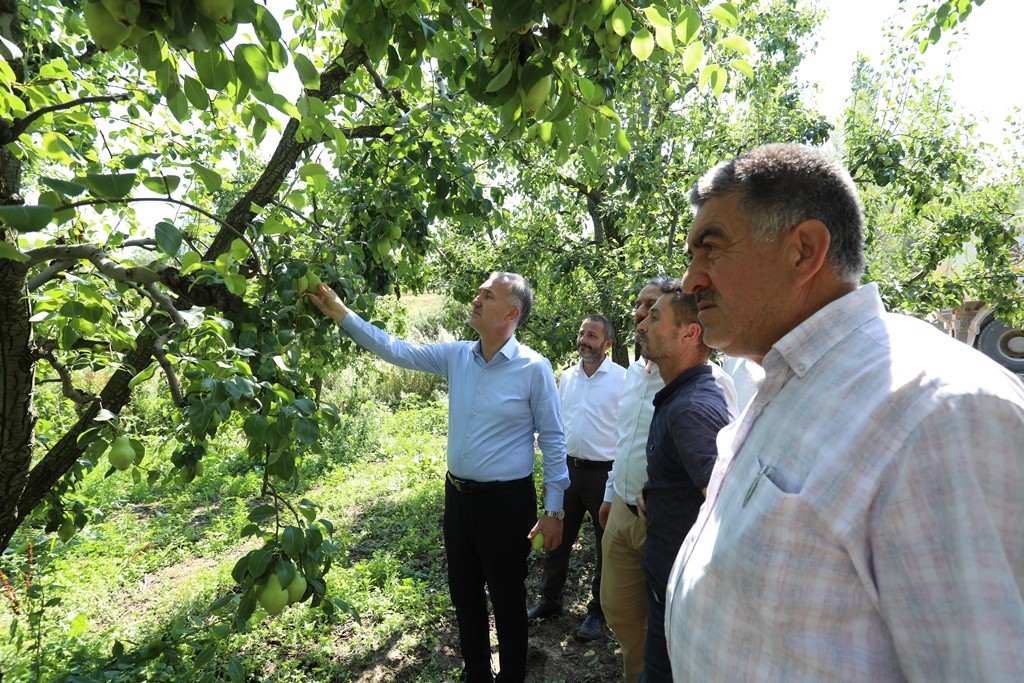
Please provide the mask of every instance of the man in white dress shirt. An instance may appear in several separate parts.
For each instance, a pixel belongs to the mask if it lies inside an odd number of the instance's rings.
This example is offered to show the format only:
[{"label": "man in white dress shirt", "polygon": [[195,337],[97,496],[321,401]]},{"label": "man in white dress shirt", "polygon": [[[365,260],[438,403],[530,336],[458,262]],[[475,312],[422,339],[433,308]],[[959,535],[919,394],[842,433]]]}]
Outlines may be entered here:
[{"label": "man in white dress shirt", "polygon": [[563,613],[563,591],[567,578],[571,551],[585,516],[589,513],[594,527],[597,561],[592,583],[592,598],[587,607],[587,613],[577,633],[580,640],[594,640],[604,634],[604,617],[600,602],[602,566],[601,548],[603,532],[598,520],[608,475],[615,455],[616,419],[619,396],[625,377],[625,368],[613,362],[607,353],[615,339],[613,324],[604,316],[590,315],[581,322],[576,341],[581,361],[562,374],[558,387],[561,402],[570,483],[564,498],[563,539],[561,545],[546,554],[541,582],[541,599],[527,613],[530,621]]}]

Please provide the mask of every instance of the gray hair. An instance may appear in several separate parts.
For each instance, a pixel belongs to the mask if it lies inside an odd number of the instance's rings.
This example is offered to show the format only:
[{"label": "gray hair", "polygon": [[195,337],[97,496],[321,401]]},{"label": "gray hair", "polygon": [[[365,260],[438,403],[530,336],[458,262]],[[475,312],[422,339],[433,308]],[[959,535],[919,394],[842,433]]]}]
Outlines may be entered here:
[{"label": "gray hair", "polygon": [[647,280],[641,288],[641,290],[649,286],[655,286],[660,290],[663,286],[676,279],[666,274],[661,274]]},{"label": "gray hair", "polygon": [[852,284],[858,284],[864,269],[863,240],[864,220],[858,194],[851,177],[844,167],[819,149],[795,143],[777,143],[760,146],[733,159],[721,162],[708,171],[691,190],[689,200],[695,211],[712,198],[732,194],[738,195],[738,205],[753,228],[756,239],[763,242],[777,239],[790,228],[806,220],[820,220],[829,230],[831,238],[827,259],[829,265],[839,277]]},{"label": "gray hair", "polygon": [[509,282],[509,292],[521,312],[515,322],[516,329],[525,326],[531,313],[534,299],[533,291],[528,281],[520,274],[509,272],[500,271],[491,273],[491,277]]}]

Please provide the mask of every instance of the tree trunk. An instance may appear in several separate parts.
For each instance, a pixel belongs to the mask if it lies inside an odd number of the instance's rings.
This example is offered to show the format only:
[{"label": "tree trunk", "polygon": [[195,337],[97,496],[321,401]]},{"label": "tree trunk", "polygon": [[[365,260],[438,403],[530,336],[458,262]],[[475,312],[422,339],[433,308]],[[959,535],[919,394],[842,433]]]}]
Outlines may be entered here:
[{"label": "tree trunk", "polygon": [[[35,360],[32,351],[32,329],[29,321],[30,311],[25,288],[27,269],[21,264],[8,259],[0,259],[0,337],[0,408],[2,415],[0,422],[0,548],[6,547],[10,535],[7,531],[10,521],[19,517],[19,502],[28,479],[28,472],[32,454],[34,424],[33,399]],[[16,235],[12,230],[0,229],[2,241],[16,242]],[[0,153],[0,157],[10,157],[5,148]],[[0,166],[10,159],[0,159]]]}]

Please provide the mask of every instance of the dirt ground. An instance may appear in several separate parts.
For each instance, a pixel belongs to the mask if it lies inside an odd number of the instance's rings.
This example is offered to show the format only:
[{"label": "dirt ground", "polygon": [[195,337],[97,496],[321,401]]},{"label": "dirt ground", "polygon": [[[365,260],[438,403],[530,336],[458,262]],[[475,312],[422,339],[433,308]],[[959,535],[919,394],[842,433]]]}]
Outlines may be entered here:
[{"label": "dirt ground", "polygon": [[[605,636],[597,640],[585,642],[576,639],[576,633],[586,613],[586,606],[590,599],[590,587],[596,560],[592,530],[587,520],[574,547],[564,597],[565,614],[531,623],[527,683],[614,683],[622,680],[622,662],[618,644],[610,630],[605,629]],[[450,638],[443,638],[444,645],[441,652],[434,653],[437,661],[454,670],[462,665],[457,648],[458,640],[455,624],[446,624]],[[539,597],[543,560],[539,554],[531,553],[531,564],[528,577],[528,602],[531,606]],[[492,617],[491,641],[492,645],[492,669],[498,670],[497,643]]]}]

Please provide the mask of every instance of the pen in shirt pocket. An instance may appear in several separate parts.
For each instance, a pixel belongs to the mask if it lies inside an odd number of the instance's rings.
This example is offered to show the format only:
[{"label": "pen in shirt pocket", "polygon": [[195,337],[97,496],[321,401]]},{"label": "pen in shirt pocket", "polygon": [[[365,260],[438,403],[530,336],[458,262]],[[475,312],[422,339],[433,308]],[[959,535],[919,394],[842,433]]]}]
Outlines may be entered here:
[{"label": "pen in shirt pocket", "polygon": [[754,479],[747,490],[741,505],[744,509],[752,496],[761,478],[769,473],[774,468],[771,466],[766,464],[761,466]]}]

